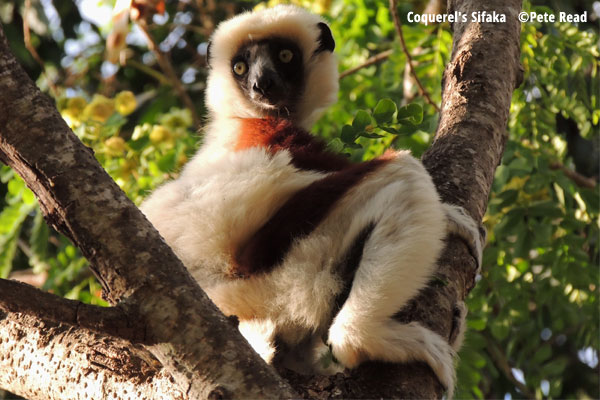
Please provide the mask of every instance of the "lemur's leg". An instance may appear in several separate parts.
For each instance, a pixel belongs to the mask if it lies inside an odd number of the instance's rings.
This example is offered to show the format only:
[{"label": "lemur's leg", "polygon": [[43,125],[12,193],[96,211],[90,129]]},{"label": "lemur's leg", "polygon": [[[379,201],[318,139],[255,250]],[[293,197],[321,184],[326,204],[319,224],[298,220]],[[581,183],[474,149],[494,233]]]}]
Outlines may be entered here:
[{"label": "lemur's leg", "polygon": [[[436,262],[442,247],[442,240],[448,232],[456,233],[466,240],[480,266],[482,242],[477,224],[459,207],[432,202],[429,198],[437,199],[437,195],[429,193],[426,186],[417,191],[407,190],[407,181],[389,184],[373,196],[372,200],[364,204],[364,210],[384,209],[385,213],[374,222],[375,226],[363,250],[363,255],[348,298],[335,318],[329,332],[329,342],[334,356],[345,366],[352,367],[367,359],[397,362],[419,360],[427,362],[447,389],[451,398],[454,389],[455,373],[453,362],[455,348],[459,348],[464,330],[465,306],[458,310],[456,333],[451,346],[446,339],[416,322],[402,324],[391,317],[396,313],[425,286],[435,270]],[[415,176],[421,175],[417,169]]]},{"label": "lemur's leg", "polygon": [[335,358],[346,367],[354,367],[366,360],[405,362],[416,360],[427,362],[450,392],[454,386],[453,349],[443,337],[415,322],[404,324],[391,318],[427,284],[434,272],[446,232],[445,212],[429,177],[421,166],[415,162],[405,163],[399,172],[397,182],[391,179],[358,208],[353,210],[354,216],[362,218],[369,214],[374,227],[367,241],[347,299],[336,316],[329,332],[328,340]]}]

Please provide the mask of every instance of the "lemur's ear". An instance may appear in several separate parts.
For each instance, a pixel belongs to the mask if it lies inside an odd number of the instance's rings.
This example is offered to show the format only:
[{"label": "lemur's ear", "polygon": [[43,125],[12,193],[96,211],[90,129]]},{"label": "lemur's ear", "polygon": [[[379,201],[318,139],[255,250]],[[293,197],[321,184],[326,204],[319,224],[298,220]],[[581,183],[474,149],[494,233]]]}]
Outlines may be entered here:
[{"label": "lemur's ear", "polygon": [[210,53],[211,41],[209,41],[207,45],[206,52],[206,63],[209,68],[211,67],[210,62]]},{"label": "lemur's ear", "polygon": [[335,46],[335,42],[332,35],[331,31],[327,24],[323,23],[324,22],[319,22],[316,26],[320,29],[321,33],[319,37],[319,47],[316,49],[315,54],[325,51],[333,52]]}]

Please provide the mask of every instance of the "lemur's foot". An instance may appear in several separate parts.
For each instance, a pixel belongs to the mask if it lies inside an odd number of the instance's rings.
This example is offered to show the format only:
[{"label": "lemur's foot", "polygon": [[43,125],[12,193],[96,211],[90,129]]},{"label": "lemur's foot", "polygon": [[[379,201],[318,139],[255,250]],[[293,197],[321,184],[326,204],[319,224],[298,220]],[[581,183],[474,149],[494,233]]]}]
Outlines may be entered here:
[{"label": "lemur's foot", "polygon": [[487,233],[484,227],[476,222],[471,216],[467,214],[463,207],[445,203],[443,204],[447,218],[447,229],[448,233],[454,233],[461,237],[467,244],[471,253],[476,260],[477,264],[477,272],[481,270],[483,248],[485,244]]},{"label": "lemur's foot", "polygon": [[404,324],[389,318],[384,321],[378,322],[370,321],[369,327],[359,327],[355,324],[346,324],[334,322],[329,331],[329,342],[333,355],[338,362],[348,368],[354,368],[362,362],[367,360],[392,362],[396,363],[416,361],[424,361],[430,366],[440,381],[448,391],[448,398],[452,397],[455,380],[455,372],[453,360],[455,353],[451,345],[439,335],[415,322]]}]

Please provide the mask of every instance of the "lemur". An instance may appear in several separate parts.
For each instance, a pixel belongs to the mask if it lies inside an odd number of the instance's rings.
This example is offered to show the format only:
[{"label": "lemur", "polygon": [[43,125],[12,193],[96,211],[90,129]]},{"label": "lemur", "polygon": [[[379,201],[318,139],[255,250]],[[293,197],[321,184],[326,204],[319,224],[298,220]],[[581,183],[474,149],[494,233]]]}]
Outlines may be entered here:
[{"label": "lemur", "polygon": [[[457,207],[442,204],[431,179],[422,164],[405,151],[390,151],[372,160],[356,164],[328,150],[325,143],[307,133],[315,121],[337,97],[338,78],[335,43],[328,25],[319,17],[294,6],[281,6],[242,14],[220,24],[211,38],[208,57],[210,68],[205,96],[209,114],[203,145],[177,178],[159,188],[143,203],[141,208],[223,314],[238,316],[240,331],[267,362],[273,361],[277,345],[290,349],[289,366],[304,373],[332,373],[336,366],[352,368],[367,360],[399,362],[418,360],[427,362],[451,394],[454,387],[453,347],[444,338],[416,322],[401,323],[391,318],[431,280],[448,229],[460,233],[470,244],[480,263],[481,247],[477,224]],[[326,353],[338,362],[327,368],[322,361]]]}]

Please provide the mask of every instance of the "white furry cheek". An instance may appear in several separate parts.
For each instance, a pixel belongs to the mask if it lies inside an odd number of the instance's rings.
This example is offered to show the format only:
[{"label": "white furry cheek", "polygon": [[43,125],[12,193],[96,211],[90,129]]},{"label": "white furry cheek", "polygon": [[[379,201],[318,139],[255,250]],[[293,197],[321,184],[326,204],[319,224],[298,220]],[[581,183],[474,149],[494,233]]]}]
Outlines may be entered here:
[{"label": "white furry cheek", "polygon": [[[216,65],[207,82],[206,97],[206,105],[213,115],[217,115],[221,117],[242,118],[258,118],[262,117],[261,113],[256,110],[254,106],[247,101],[237,84],[230,74],[229,67]],[[220,74],[215,70],[219,69]]]}]

